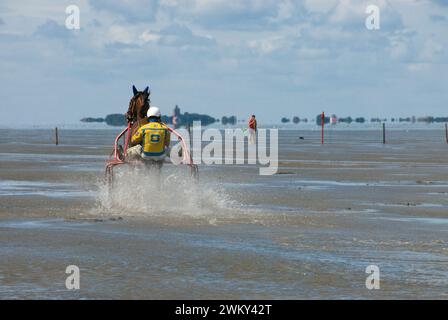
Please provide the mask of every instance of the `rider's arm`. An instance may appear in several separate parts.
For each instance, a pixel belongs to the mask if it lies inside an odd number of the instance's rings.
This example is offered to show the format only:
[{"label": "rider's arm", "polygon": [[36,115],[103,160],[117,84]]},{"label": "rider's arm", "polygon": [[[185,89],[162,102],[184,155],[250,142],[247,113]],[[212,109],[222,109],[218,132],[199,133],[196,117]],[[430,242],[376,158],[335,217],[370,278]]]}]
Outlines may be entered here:
[{"label": "rider's arm", "polygon": [[136,133],[132,136],[131,140],[132,144],[138,144],[142,142],[143,131],[139,128]]}]

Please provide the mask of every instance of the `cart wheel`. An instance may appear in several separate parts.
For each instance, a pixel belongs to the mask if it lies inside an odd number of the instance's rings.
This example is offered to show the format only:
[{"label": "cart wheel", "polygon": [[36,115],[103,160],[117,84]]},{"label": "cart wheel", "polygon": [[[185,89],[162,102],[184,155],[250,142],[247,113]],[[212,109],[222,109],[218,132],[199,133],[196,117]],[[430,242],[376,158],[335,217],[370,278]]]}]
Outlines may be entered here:
[{"label": "cart wheel", "polygon": [[120,145],[118,147],[118,159],[122,161],[124,161],[125,157],[124,150],[123,151],[123,147],[124,146]]}]

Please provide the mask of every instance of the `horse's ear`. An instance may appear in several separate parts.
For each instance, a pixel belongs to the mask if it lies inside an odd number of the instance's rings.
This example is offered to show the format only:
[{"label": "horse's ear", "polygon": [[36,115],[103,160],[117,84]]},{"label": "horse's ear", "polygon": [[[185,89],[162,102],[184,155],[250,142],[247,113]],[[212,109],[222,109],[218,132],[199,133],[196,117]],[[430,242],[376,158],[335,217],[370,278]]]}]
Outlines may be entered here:
[{"label": "horse's ear", "polygon": [[134,85],[133,84],[133,88],[132,86],[134,96],[137,95],[138,91]]},{"label": "horse's ear", "polygon": [[148,95],[149,95],[149,86],[147,86],[144,91],[145,94]]}]

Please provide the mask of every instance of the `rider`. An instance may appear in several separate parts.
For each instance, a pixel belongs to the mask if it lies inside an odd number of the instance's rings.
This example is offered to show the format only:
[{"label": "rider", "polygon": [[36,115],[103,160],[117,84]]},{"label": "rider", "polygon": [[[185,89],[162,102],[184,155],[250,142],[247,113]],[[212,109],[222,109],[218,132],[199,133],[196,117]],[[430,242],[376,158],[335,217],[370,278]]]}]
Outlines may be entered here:
[{"label": "rider", "polygon": [[137,132],[133,135],[131,140],[132,144],[141,144],[141,151],[140,155],[143,160],[145,160],[145,163],[151,166],[155,166],[159,170],[160,170],[167,155],[169,150],[170,140],[170,132],[165,124],[161,122],[161,113],[158,107],[150,107],[147,113],[148,123],[140,127]]}]

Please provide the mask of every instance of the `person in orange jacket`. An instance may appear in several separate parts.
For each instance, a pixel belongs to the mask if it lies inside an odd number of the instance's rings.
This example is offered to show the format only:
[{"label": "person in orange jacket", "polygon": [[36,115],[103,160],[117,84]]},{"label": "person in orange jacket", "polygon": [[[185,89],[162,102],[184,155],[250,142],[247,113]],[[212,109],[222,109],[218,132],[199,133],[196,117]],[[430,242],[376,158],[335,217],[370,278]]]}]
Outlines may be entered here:
[{"label": "person in orange jacket", "polygon": [[249,132],[249,143],[251,144],[255,144],[256,142],[257,123],[257,121],[255,115],[252,115],[248,122]]}]

